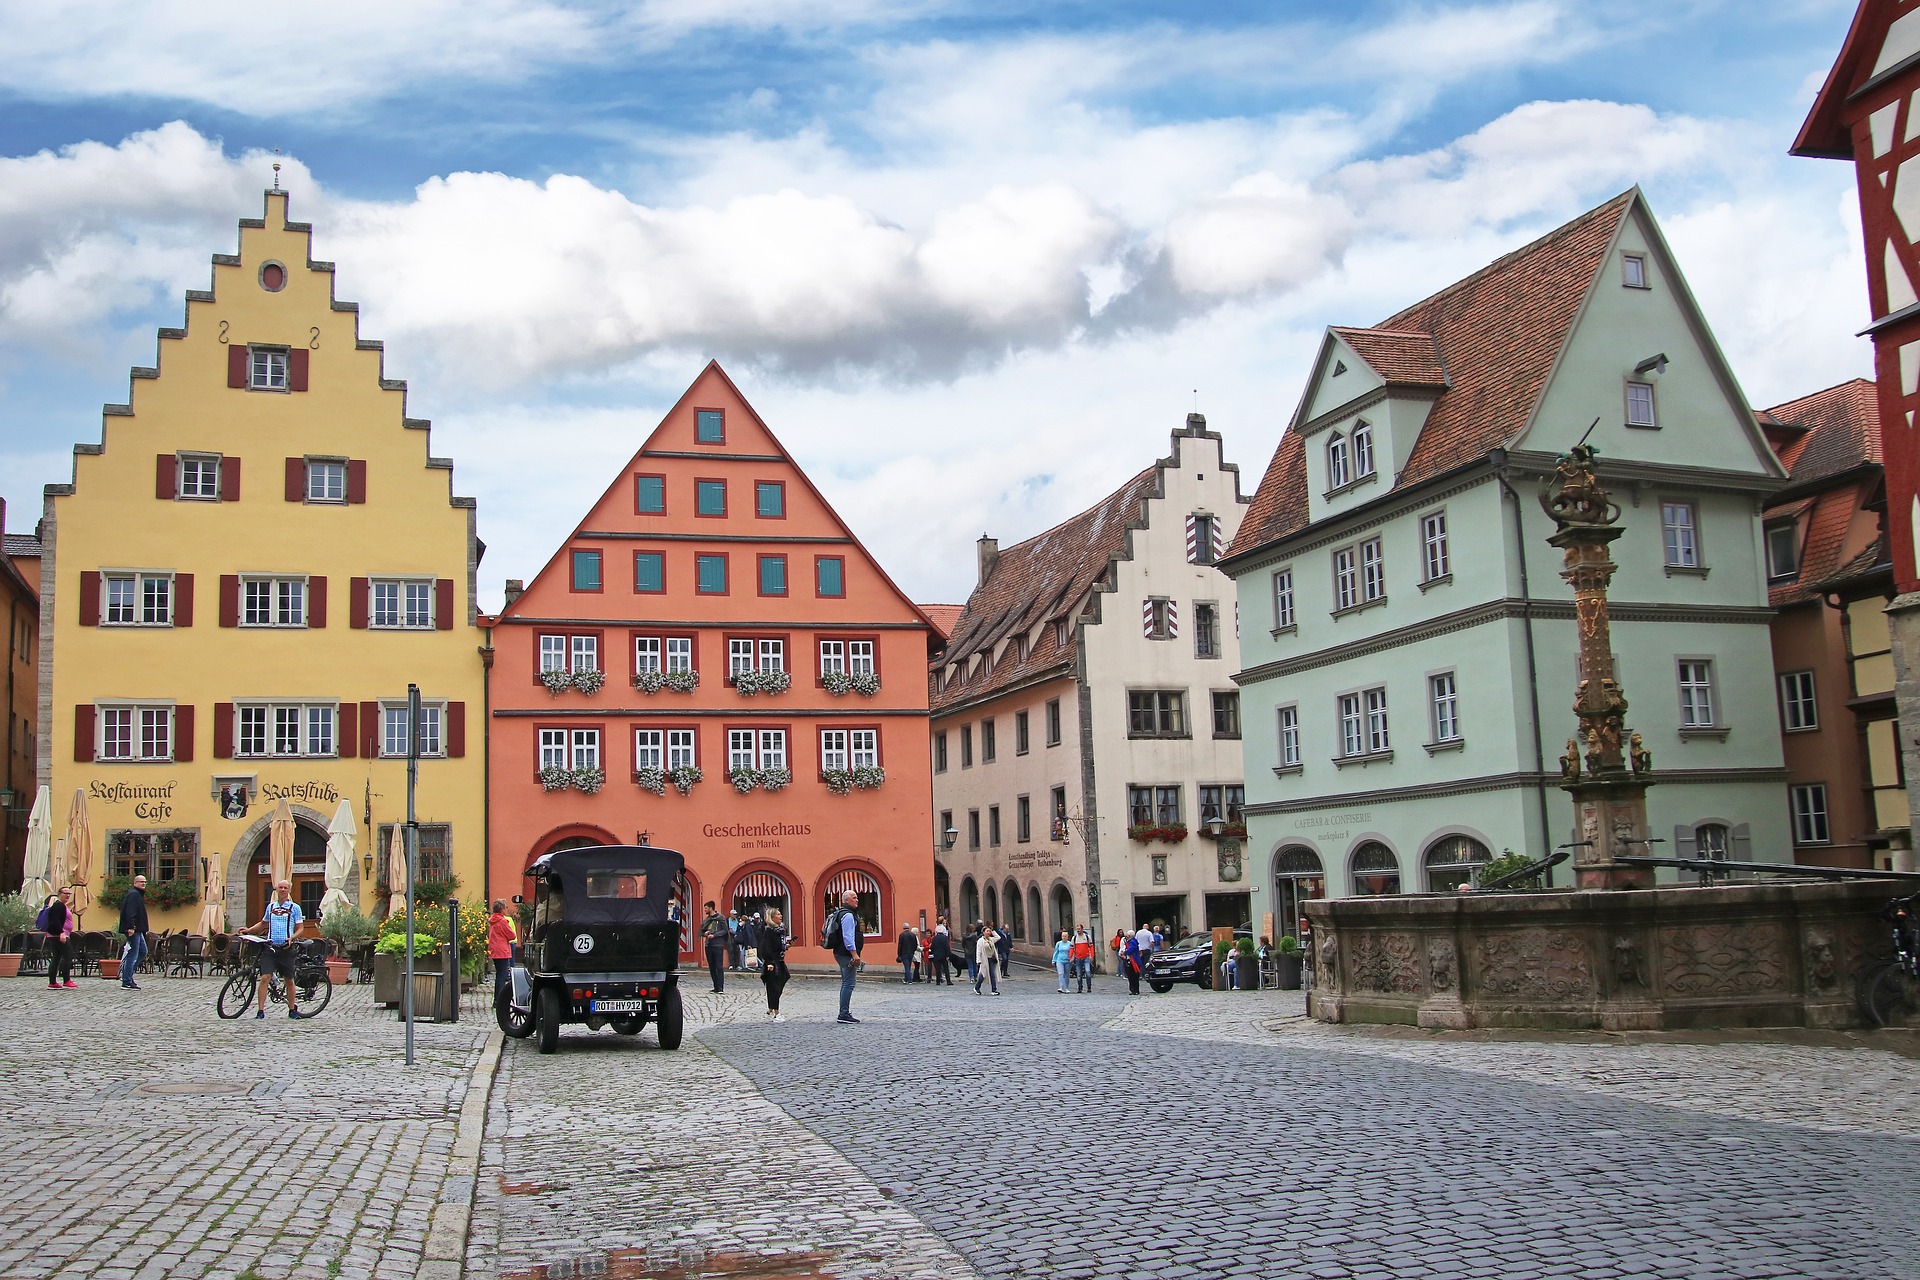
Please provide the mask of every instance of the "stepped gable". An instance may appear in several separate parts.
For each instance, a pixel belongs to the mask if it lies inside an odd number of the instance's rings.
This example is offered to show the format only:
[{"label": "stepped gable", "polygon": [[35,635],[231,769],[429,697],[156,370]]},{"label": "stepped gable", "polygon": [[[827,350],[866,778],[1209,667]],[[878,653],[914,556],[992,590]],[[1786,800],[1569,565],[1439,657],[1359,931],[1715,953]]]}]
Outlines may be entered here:
[{"label": "stepped gable", "polygon": [[1778,608],[1816,598],[1828,582],[1855,576],[1869,569],[1884,552],[1871,546],[1842,562],[1858,499],[1855,486],[1842,483],[1818,491],[1819,485],[1860,469],[1883,465],[1876,386],[1871,380],[1857,378],[1762,411],[1757,417],[1769,428],[1786,428],[1796,435],[1778,450],[1782,463],[1790,469],[1782,500],[1768,504],[1764,515],[1772,521],[1808,515],[1797,577],[1769,589],[1769,605]]},{"label": "stepped gable", "polygon": [[[1525,429],[1620,223],[1637,197],[1637,188],[1624,193],[1367,330],[1333,330],[1359,353],[1365,343],[1393,368],[1379,370],[1388,381],[1443,386],[1392,492],[1420,483],[1510,442]],[[1304,446],[1296,420],[1285,433],[1228,553],[1229,558],[1299,531],[1309,523]],[[1414,335],[1430,336],[1433,354],[1426,357]]]},{"label": "stepped gable", "polygon": [[[1077,633],[1070,626],[1063,642],[1052,626],[1044,627],[1023,660],[1014,645],[993,662],[992,652],[1002,639],[1029,633],[1038,624],[1073,617],[1114,558],[1125,552],[1128,532],[1143,518],[1144,502],[1158,491],[1158,465],[1147,467],[1098,504],[1043,533],[999,552],[987,581],[973,592],[954,625],[946,654],[934,671],[930,693],[934,715],[1041,673],[1071,664],[1077,652]],[[965,676],[970,657],[985,654],[979,669]],[[962,673],[947,681],[943,673],[957,662]]]}]

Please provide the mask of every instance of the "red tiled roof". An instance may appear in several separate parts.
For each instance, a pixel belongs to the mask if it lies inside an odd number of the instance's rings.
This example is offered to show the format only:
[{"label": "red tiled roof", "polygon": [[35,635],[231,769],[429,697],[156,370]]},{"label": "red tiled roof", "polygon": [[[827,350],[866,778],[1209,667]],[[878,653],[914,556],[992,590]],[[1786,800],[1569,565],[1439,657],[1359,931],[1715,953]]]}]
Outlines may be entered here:
[{"label": "red tiled roof", "polygon": [[1789,426],[1799,428],[1805,433],[1779,451],[1782,463],[1790,470],[1786,493],[1864,465],[1884,465],[1876,385],[1872,380],[1856,378],[1766,410],[1763,414]]},{"label": "red tiled roof", "polygon": [[964,605],[948,604],[923,604],[919,607],[934,625],[944,640],[951,637],[953,630],[964,610]]},{"label": "red tiled roof", "polygon": [[[1089,592],[1106,572],[1111,559],[1125,549],[1128,530],[1144,516],[1144,502],[1158,490],[1158,466],[1149,466],[1098,504],[1043,533],[1001,551],[984,584],[975,589],[954,625],[945,657],[933,668],[929,699],[934,714],[1070,663],[1075,655],[1077,632],[1070,626],[1064,639],[1056,637],[1056,628],[1046,625],[1023,658],[1016,639],[994,664],[990,659],[1000,640],[1029,634],[1038,624],[1076,616]],[[961,675],[946,683],[945,671],[957,661]],[[967,676],[970,657],[983,654],[978,670]]]},{"label": "red tiled roof", "polygon": [[1819,593],[1841,589],[1855,580],[1882,575],[1891,580],[1891,566],[1884,537],[1877,536],[1871,543],[1825,579],[1814,583],[1812,590]]},{"label": "red tiled roof", "polygon": [[[1638,196],[1630,190],[1367,330],[1337,330],[1351,345],[1354,334],[1390,333],[1402,336],[1384,344],[1404,359],[1413,347],[1403,335],[1430,334],[1436,361],[1444,367],[1447,389],[1437,398],[1394,490],[1419,483],[1510,442],[1525,427],[1619,223]],[[1291,428],[1284,435],[1227,555],[1236,555],[1302,530],[1309,523],[1304,444]]]},{"label": "red tiled roof", "polygon": [[1821,493],[1812,499],[1812,509],[1805,523],[1797,574],[1794,579],[1769,588],[1769,604],[1778,608],[1810,599],[1817,595],[1813,586],[1835,575],[1845,558],[1845,543],[1858,501],[1857,486],[1844,486]]},{"label": "red tiled roof", "polygon": [[1448,386],[1448,379],[1432,333],[1334,327],[1330,331],[1339,337],[1390,385]]}]

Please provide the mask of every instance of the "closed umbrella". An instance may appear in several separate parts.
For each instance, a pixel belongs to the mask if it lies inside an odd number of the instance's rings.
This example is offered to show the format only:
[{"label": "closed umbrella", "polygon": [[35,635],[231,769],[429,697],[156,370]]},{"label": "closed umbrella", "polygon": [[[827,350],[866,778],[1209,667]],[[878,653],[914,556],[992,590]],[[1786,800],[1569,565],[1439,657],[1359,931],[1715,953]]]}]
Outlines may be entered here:
[{"label": "closed umbrella", "polygon": [[406,882],[406,853],[401,824],[396,822],[393,826],[389,852],[388,879],[390,890],[389,915],[404,917],[406,910],[405,886]]},{"label": "closed umbrella", "polygon": [[76,788],[68,816],[65,855],[68,885],[72,890],[72,905],[77,919],[82,918],[94,899],[91,884],[94,867],[94,853],[85,790]]},{"label": "closed umbrella", "polygon": [[281,799],[275,809],[269,827],[270,855],[270,890],[283,881],[292,882],[295,824],[288,801]]},{"label": "closed umbrella", "polygon": [[224,872],[219,855],[211,855],[202,859],[204,866],[203,908],[198,925],[198,932],[209,937],[226,932]]},{"label": "closed umbrella", "polygon": [[24,860],[24,880],[22,890],[30,902],[38,905],[55,891],[51,879],[53,874],[52,855],[51,799],[49,786],[38,787],[28,824]]},{"label": "closed umbrella", "polygon": [[320,903],[320,912],[323,918],[336,909],[349,909],[352,904],[345,891],[354,873],[354,847],[357,828],[349,803],[342,799],[329,826],[326,860],[326,891]]}]

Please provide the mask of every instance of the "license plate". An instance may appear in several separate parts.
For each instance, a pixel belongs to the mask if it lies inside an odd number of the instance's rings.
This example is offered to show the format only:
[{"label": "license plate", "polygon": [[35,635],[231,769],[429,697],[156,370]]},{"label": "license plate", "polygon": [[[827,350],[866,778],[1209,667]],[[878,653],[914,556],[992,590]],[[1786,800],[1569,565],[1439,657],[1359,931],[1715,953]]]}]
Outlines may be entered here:
[{"label": "license plate", "polygon": [[641,999],[603,999],[590,1002],[590,1011],[595,1012],[626,1013],[640,1013],[646,1011],[646,1001]]}]

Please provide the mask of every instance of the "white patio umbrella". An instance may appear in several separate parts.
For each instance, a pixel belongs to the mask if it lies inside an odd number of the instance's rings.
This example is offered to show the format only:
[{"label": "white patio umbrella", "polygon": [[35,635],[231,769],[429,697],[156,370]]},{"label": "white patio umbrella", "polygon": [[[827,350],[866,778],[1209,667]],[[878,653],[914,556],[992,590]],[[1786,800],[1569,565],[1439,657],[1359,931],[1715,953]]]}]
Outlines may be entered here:
[{"label": "white patio umbrella", "polygon": [[326,891],[320,902],[320,912],[323,917],[337,908],[350,908],[352,904],[345,891],[354,874],[355,842],[357,828],[349,802],[342,799],[329,825],[325,867]]},{"label": "white patio umbrella", "polygon": [[50,787],[43,785],[38,788],[28,823],[24,860],[24,878],[22,891],[36,907],[55,891],[51,878],[53,872],[51,802]]}]

